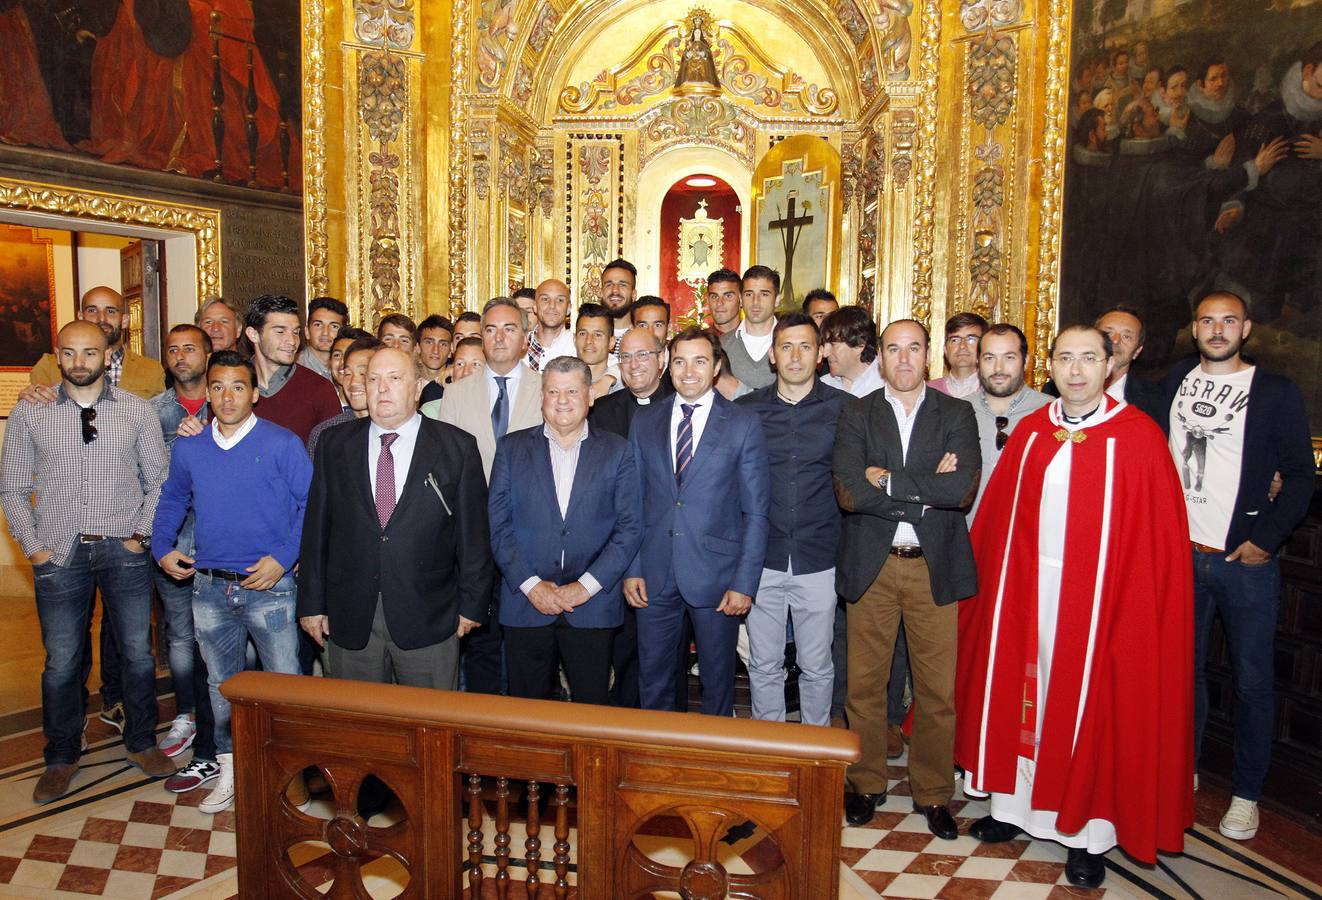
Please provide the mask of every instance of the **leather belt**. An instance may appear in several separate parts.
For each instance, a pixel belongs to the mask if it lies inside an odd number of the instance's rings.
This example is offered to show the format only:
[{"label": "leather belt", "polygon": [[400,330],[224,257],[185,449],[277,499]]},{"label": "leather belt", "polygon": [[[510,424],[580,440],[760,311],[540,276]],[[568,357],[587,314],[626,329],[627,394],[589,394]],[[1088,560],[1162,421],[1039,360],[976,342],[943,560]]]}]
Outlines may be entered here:
[{"label": "leather belt", "polygon": [[1215,553],[1219,554],[1224,552],[1223,548],[1218,548],[1203,544],[1195,541],[1191,541],[1191,545],[1194,550],[1203,553]]},{"label": "leather belt", "polygon": [[909,559],[922,558],[924,555],[922,548],[916,545],[905,545],[901,546],[892,546],[889,551],[890,555],[900,558]]},{"label": "leather belt", "polygon": [[111,539],[111,536],[107,536],[91,534],[80,534],[78,537],[78,543],[93,543]]},{"label": "leather belt", "polygon": [[246,580],[249,575],[221,569],[203,568],[196,570],[200,573],[212,577],[228,581],[239,582]]}]

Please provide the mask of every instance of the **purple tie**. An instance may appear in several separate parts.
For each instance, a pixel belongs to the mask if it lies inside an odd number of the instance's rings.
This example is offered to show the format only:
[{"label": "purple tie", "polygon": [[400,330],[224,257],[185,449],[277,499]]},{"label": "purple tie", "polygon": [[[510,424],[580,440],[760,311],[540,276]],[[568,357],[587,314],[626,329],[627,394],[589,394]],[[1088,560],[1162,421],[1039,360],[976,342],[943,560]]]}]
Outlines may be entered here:
[{"label": "purple tie", "polygon": [[400,436],[396,433],[381,434],[382,449],[377,464],[375,500],[380,525],[383,530],[389,521],[396,506],[395,469],[391,446]]},{"label": "purple tie", "polygon": [[675,474],[677,487],[682,487],[686,469],[693,457],[693,443],[692,416],[698,404],[680,404],[683,416],[677,430],[676,443],[676,465]]}]

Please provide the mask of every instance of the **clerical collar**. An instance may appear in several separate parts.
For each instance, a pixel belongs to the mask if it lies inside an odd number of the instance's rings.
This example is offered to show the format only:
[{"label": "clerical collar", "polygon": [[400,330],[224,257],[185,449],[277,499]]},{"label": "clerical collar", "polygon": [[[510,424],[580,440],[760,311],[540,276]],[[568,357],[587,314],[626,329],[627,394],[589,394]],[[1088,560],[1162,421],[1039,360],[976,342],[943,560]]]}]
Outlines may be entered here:
[{"label": "clerical collar", "polygon": [[1062,406],[1061,417],[1063,423],[1071,425],[1079,425],[1096,414],[1101,407],[1100,402],[1099,405],[1081,416],[1071,416],[1065,413]]}]

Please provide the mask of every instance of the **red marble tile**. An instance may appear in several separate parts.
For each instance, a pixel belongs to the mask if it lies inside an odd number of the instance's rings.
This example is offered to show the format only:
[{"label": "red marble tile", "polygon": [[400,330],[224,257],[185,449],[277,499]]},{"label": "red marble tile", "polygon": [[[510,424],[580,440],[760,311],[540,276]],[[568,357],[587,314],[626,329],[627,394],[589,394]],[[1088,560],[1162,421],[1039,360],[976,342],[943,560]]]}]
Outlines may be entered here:
[{"label": "red marble tile", "polygon": [[851,868],[865,855],[870,852],[870,848],[856,848],[842,847],[840,851],[840,860],[847,866]]},{"label": "red marble tile", "polygon": [[58,863],[66,863],[76,844],[76,839],[51,836],[38,834],[34,836],[24,854],[24,858],[34,860]]},{"label": "red marble tile", "polygon": [[201,786],[190,791],[182,793],[176,795],[175,806],[190,807],[195,808],[201,804],[214,785],[214,782],[207,782]]},{"label": "red marble tile", "polygon": [[144,873],[155,874],[159,867],[163,851],[158,849],[125,845],[121,845],[118,850],[112,868],[120,870]]},{"label": "red marble tile", "polygon": [[848,826],[851,827],[857,827],[884,830],[891,830],[908,815],[904,813],[883,812],[879,811],[874,814],[873,819],[861,826]]},{"label": "red marble tile", "polygon": [[906,832],[892,831],[879,841],[875,847],[882,849],[914,852],[921,851],[932,842],[933,836],[927,832]]},{"label": "red marble tile", "polygon": [[148,824],[169,825],[172,814],[172,804],[158,803],[140,800],[135,802],[129,817],[129,821]]},{"label": "red marble tile", "polygon": [[971,855],[979,857],[986,857],[1008,859],[1017,859],[1025,852],[1030,842],[1026,840],[1015,840],[1001,843],[979,843]]},{"label": "red marble tile", "polygon": [[211,835],[209,830],[171,826],[168,830],[164,849],[203,853],[207,852],[210,845]]},{"label": "red marble tile", "polygon": [[0,856],[0,884],[7,884],[12,878],[15,871],[22,860],[15,857],[6,857]]},{"label": "red marble tile", "polygon": [[1028,882],[1042,884],[1053,884],[1058,881],[1065,868],[1063,863],[1043,861],[1019,860],[1011,870],[1006,879],[1008,881]]},{"label": "red marble tile", "polygon": [[883,893],[889,885],[900,874],[892,872],[862,871],[856,871],[856,874],[870,887],[879,893]]},{"label": "red marble tile", "polygon": [[991,897],[1000,886],[1001,882],[993,880],[955,877],[949,879],[936,896],[941,900],[986,900]]},{"label": "red marble tile", "polygon": [[93,817],[86,820],[80,835],[80,840],[117,844],[121,843],[128,822]]},{"label": "red marble tile", "polygon": [[209,878],[218,873],[226,871],[236,867],[237,863],[236,857],[219,855],[207,854],[204,870],[204,879]]},{"label": "red marble tile", "polygon": [[152,900],[165,896],[197,883],[198,879],[194,879],[180,876],[157,875],[151,896]]},{"label": "red marble tile", "polygon": [[215,814],[213,818],[212,831],[235,832],[235,818],[233,810],[227,810]]},{"label": "red marble tile", "polygon": [[111,870],[74,865],[69,865],[64,868],[57,886],[57,890],[76,893],[99,895],[103,892]]},{"label": "red marble tile", "polygon": [[768,837],[740,851],[740,857],[753,873],[758,874],[768,872],[782,867],[785,863],[783,855],[775,840]]},{"label": "red marble tile", "polygon": [[907,873],[928,875],[951,876],[963,864],[967,857],[929,853],[921,853],[903,870]]},{"label": "red marble tile", "polygon": [[1046,900],[1100,900],[1106,895],[1105,888],[1095,889],[1087,889],[1069,885],[1054,885]]}]

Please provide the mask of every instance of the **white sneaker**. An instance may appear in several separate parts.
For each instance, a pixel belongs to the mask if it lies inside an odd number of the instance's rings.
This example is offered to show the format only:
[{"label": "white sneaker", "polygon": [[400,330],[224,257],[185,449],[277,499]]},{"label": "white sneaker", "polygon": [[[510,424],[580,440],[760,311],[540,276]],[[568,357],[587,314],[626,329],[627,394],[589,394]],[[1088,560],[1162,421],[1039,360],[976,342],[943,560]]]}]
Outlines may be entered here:
[{"label": "white sneaker", "polygon": [[1250,840],[1256,835],[1259,825],[1259,814],[1257,802],[1238,797],[1232,797],[1230,807],[1220,823],[1219,830],[1222,835],[1235,840]]},{"label": "white sneaker", "polygon": [[286,797],[291,805],[301,812],[306,812],[311,806],[311,800],[309,788],[301,771],[291,781],[286,791]]},{"label": "white sneaker", "polygon": [[193,744],[197,730],[195,721],[185,713],[174,717],[171,728],[158,744],[158,748],[168,757],[174,757],[182,753]]},{"label": "white sneaker", "polygon": [[1199,779],[1199,774],[1194,772],[1193,779],[1193,788],[1194,792],[1199,791],[1200,784]]},{"label": "white sneaker", "polygon": [[233,754],[217,754],[217,762],[220,767],[220,773],[215,787],[202,801],[198,806],[198,810],[203,813],[214,814],[231,808],[234,799],[235,789],[233,762]]}]

